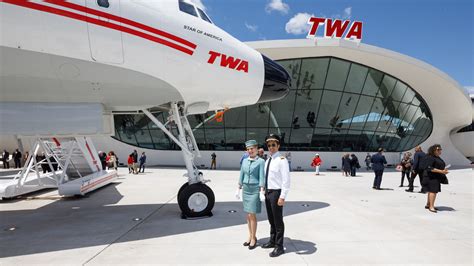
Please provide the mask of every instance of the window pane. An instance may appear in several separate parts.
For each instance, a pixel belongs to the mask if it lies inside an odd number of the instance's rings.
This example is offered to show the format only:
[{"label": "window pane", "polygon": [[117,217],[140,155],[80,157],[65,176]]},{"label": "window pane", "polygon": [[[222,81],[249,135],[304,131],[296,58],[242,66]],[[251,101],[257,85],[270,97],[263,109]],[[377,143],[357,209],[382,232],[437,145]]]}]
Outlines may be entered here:
[{"label": "window pane", "polygon": [[197,17],[198,17],[195,9],[193,5],[187,3],[182,1],[179,1],[179,8],[181,11],[194,16]]},{"label": "window pane", "polygon": [[224,150],[225,148],[225,134],[224,129],[206,129],[205,131],[205,135],[207,143],[209,144],[209,148],[212,150]]},{"label": "window pane", "polygon": [[342,100],[340,104],[338,114],[339,112],[340,116],[341,123],[337,124],[335,128],[349,128],[357,103],[360,97],[361,96],[357,94],[346,93],[342,96]]},{"label": "window pane", "polygon": [[245,148],[245,144],[244,144],[246,140],[245,137],[245,128],[230,128],[226,126],[225,133],[227,150],[244,150]]},{"label": "window pane", "polygon": [[341,98],[342,94],[341,92],[328,91],[324,91],[322,96],[321,105],[319,109],[319,113],[317,116],[317,126],[319,127],[332,128],[336,127],[337,124],[341,122],[340,117],[336,112]]},{"label": "window pane", "polygon": [[265,139],[265,138],[268,134],[268,128],[247,128],[247,135],[246,140],[251,140],[251,139],[255,140],[259,143],[264,143]]},{"label": "window pane", "polygon": [[245,127],[246,125],[246,107],[237,107],[239,108],[234,108],[227,111],[224,115],[224,121],[225,127]]},{"label": "window pane", "polygon": [[291,132],[290,142],[290,146],[292,149],[299,150],[309,150],[309,145],[310,147],[313,132],[313,128],[302,128],[295,130],[294,128]]},{"label": "window pane", "polygon": [[361,131],[355,130],[348,130],[346,135],[344,139],[343,146],[343,150],[360,151],[361,151],[360,147],[357,145],[358,143],[359,138],[361,134]]},{"label": "window pane", "polygon": [[197,9],[199,13],[201,18],[206,21],[210,23],[212,23],[210,19],[208,17],[201,9],[197,8]]},{"label": "window pane", "polygon": [[365,96],[361,96],[355,112],[354,116],[351,120],[351,129],[362,129],[367,119],[371,109],[374,99],[373,97]]},{"label": "window pane", "polygon": [[405,94],[402,99],[403,102],[407,103],[411,103],[414,97],[415,97],[415,93],[412,89],[408,87],[408,88],[405,93]]},{"label": "window pane", "polygon": [[330,146],[332,150],[339,151],[343,151],[344,149],[343,143],[344,139],[347,134],[348,130],[346,129],[342,129],[336,128],[334,129],[333,129],[329,138],[329,146]]},{"label": "window pane", "polygon": [[312,136],[311,145],[314,149],[316,151],[329,151],[331,150],[329,146],[328,145],[328,139],[331,132],[331,129],[321,128],[315,128]]},{"label": "window pane", "polygon": [[318,107],[322,93],[322,90],[308,90],[304,91],[298,90],[297,92],[295,108],[295,117],[298,117],[298,125],[302,127],[314,127],[316,120],[316,115]]},{"label": "window pane", "polygon": [[346,92],[361,93],[362,90],[364,85],[365,80],[367,76],[368,68],[360,65],[356,64],[353,63],[350,69],[350,71],[345,90]]},{"label": "window pane", "polygon": [[290,92],[284,99],[277,101],[271,102],[271,110],[277,122],[275,125],[273,118],[270,122],[270,126],[275,127],[292,127],[292,118],[295,104],[296,90],[290,90]]},{"label": "window pane", "polygon": [[389,97],[392,93],[392,91],[394,87],[397,82],[397,80],[392,77],[385,75],[379,88],[379,92],[377,96],[380,97],[385,98],[389,98]]},{"label": "window pane", "polygon": [[[155,146],[155,149],[171,149],[170,141],[171,142],[172,142],[163,132],[162,130],[158,129],[151,129],[150,132],[153,142]],[[196,133],[194,133],[195,135],[196,138]],[[174,143],[173,141],[174,146],[176,146]],[[199,140],[197,139],[196,139],[197,141]]]},{"label": "window pane", "polygon": [[150,132],[148,129],[142,129],[135,134],[138,144],[139,147],[144,147],[153,149],[154,147],[151,137]]},{"label": "window pane", "polygon": [[325,85],[325,89],[329,89],[333,90],[342,91],[344,88],[346,82],[348,71],[349,71],[350,63],[346,61],[344,61],[337,59],[332,58],[330,62],[327,78]]},{"label": "window pane", "polygon": [[295,60],[279,60],[277,61],[290,75],[292,79],[291,85],[291,89],[297,89],[298,85],[300,84],[299,77],[300,75],[301,59],[297,59]]},{"label": "window pane", "polygon": [[381,82],[384,75],[382,72],[372,69],[370,69],[365,83],[364,88],[362,93],[368,95],[374,96],[377,95],[379,89],[378,88]]},{"label": "window pane", "polygon": [[380,120],[381,120],[383,112],[385,111],[385,106],[384,108],[383,102],[381,98],[375,98],[371,111],[368,115],[366,124],[364,130],[374,131],[378,131],[378,125]]},{"label": "window pane", "polygon": [[303,59],[302,63],[301,78],[302,79],[299,85],[302,85],[298,88],[305,89],[320,89],[324,87],[324,83],[326,76],[327,69],[329,62],[329,58],[317,58],[313,59]]},{"label": "window pane", "polygon": [[374,151],[370,149],[371,145],[371,141],[374,134],[374,132],[372,131],[363,131],[358,140],[357,146],[360,147],[360,150],[365,151]]},{"label": "window pane", "polygon": [[394,90],[392,94],[392,99],[396,101],[402,101],[402,99],[404,95],[407,88],[407,86],[401,82],[397,82]]},{"label": "window pane", "polygon": [[259,103],[261,104],[252,105],[247,107],[247,126],[250,127],[268,127],[269,119],[269,113],[270,109],[268,103]]}]

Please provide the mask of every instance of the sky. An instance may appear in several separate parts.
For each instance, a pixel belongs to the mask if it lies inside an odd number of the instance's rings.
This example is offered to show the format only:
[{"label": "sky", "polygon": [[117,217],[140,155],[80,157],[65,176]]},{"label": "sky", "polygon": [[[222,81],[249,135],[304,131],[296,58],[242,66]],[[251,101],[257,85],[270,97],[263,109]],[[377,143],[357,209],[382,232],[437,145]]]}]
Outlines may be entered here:
[{"label": "sky", "polygon": [[[282,39],[305,39],[308,32],[307,18],[313,15],[319,17],[334,18],[363,21],[363,32],[362,43],[368,44],[391,50],[422,60],[448,74],[462,86],[467,87],[474,93],[474,45],[473,41],[474,29],[474,0],[359,0],[355,1],[329,0],[189,0],[204,8],[215,24],[241,41],[273,40]],[[318,36],[322,36],[318,29]]]}]

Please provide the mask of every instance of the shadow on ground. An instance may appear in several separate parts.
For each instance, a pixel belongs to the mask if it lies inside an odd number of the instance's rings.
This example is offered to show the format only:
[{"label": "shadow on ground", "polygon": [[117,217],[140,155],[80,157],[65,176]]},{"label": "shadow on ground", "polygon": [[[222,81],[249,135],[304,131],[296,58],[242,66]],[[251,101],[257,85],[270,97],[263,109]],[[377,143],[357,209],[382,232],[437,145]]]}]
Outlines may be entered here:
[{"label": "shadow on ground", "polygon": [[[81,248],[169,236],[246,224],[241,202],[216,202],[213,212],[214,216],[209,218],[194,220],[186,220],[180,219],[180,210],[176,203],[145,204],[139,205],[116,205],[123,197],[116,188],[116,184],[112,184],[82,198],[57,200],[40,208],[27,210],[0,211],[0,257],[8,257]],[[330,206],[328,203],[311,201],[303,202],[297,202],[287,201],[284,210],[285,217],[313,211]],[[310,254],[315,252],[316,248],[314,243],[298,240],[290,240],[296,246],[296,250],[302,254]],[[256,217],[261,221],[267,219],[264,211]],[[15,231],[8,231],[12,227],[16,227]],[[237,212],[228,212],[233,210]]]}]

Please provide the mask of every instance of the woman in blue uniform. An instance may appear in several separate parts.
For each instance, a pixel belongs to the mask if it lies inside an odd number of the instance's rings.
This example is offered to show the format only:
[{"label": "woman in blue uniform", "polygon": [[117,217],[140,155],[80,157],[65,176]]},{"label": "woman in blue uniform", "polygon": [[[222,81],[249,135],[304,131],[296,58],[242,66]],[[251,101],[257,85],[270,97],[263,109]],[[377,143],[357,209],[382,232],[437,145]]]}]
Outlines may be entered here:
[{"label": "woman in blue uniform", "polygon": [[257,142],[254,140],[250,140],[245,143],[249,157],[243,160],[240,173],[239,184],[239,190],[242,189],[243,207],[244,211],[247,212],[247,220],[249,232],[248,240],[242,244],[250,249],[254,249],[257,245],[256,231],[257,229],[257,221],[256,214],[261,212],[261,201],[265,199],[264,192],[265,182],[264,169],[265,161],[257,156]]}]

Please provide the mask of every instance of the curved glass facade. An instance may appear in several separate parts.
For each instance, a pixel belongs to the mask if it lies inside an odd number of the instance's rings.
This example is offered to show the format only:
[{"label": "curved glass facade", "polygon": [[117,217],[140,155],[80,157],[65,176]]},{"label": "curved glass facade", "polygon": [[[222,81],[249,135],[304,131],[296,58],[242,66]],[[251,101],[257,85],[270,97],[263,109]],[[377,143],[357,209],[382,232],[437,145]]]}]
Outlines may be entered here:
[{"label": "curved glass facade", "polygon": [[[278,133],[282,139],[282,150],[304,151],[374,151],[381,146],[387,151],[396,152],[411,149],[428,138],[432,130],[432,117],[428,107],[421,97],[405,83],[385,73],[363,65],[332,57],[320,57],[277,61],[292,75],[292,89],[287,97],[279,101],[232,109],[226,112],[222,123],[212,119],[206,120],[215,114],[211,111],[204,115],[192,115],[188,117],[200,150],[243,150],[245,139],[255,139],[261,144],[268,133]],[[145,115],[115,115],[116,133],[114,138],[136,146],[154,149],[178,149]],[[154,113],[162,123],[166,118],[164,113]]]}]

